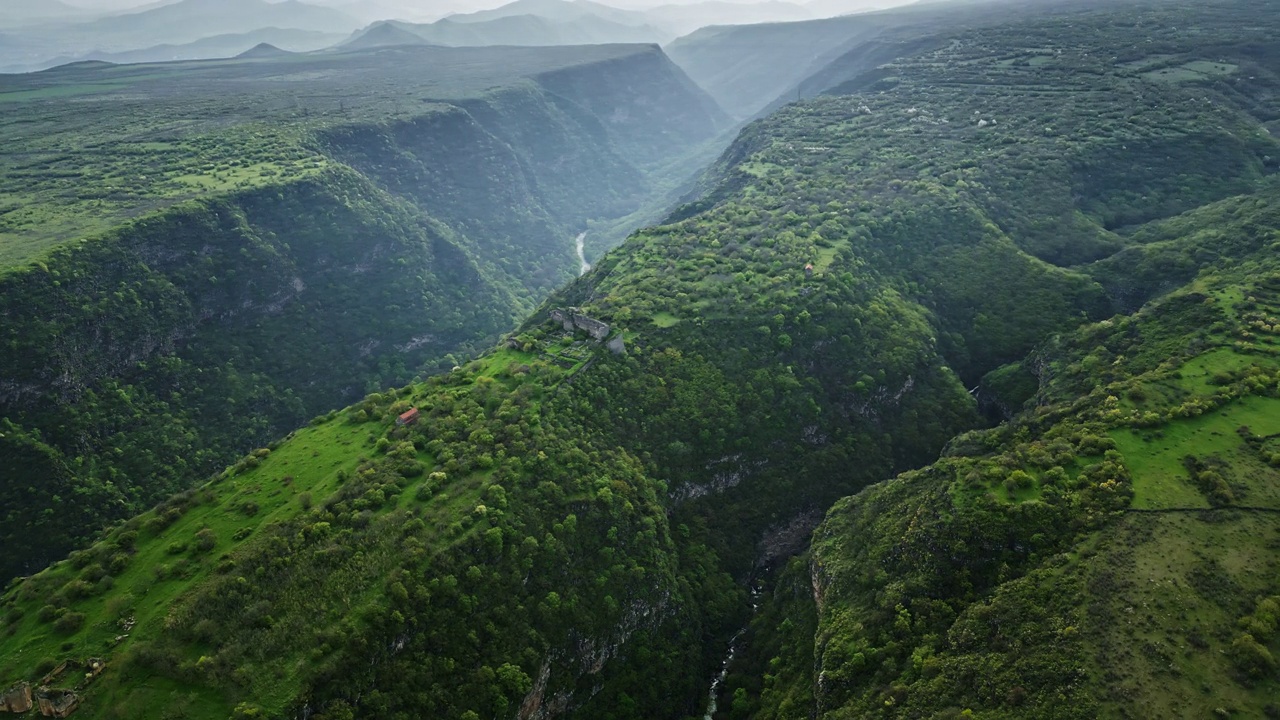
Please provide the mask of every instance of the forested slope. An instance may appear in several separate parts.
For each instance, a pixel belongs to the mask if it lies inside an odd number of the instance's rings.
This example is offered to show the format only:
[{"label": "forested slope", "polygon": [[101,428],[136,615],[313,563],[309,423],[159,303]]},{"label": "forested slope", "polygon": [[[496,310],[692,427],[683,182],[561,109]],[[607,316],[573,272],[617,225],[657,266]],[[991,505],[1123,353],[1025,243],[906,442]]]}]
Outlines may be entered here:
[{"label": "forested slope", "polygon": [[[654,47],[616,47],[452,51],[425,48],[163,66],[78,66],[5,80],[14,111],[4,122],[7,207],[0,226],[4,258],[27,262],[0,276],[4,353],[0,363],[0,457],[9,469],[0,485],[5,577],[41,568],[109,521],[122,519],[183,488],[247,451],[365,393],[447,367],[486,346],[578,268],[572,238],[591,220],[624,217],[655,194],[654,165],[716,135],[720,111]],[[31,122],[50,128],[39,139],[22,139]],[[604,114],[605,107],[633,110],[633,117]],[[337,97],[356,97],[349,109]]]},{"label": "forested slope", "polygon": [[[30,681],[45,698],[77,697],[83,717],[243,717],[678,718],[703,716],[710,679],[735,631],[750,622],[722,716],[1126,716],[1148,706],[1260,711],[1274,685],[1270,515],[1274,488],[1274,221],[1275,27],[1263,1],[1129,6],[943,34],[925,50],[748,126],[711,172],[708,195],[628,241],[545,303],[496,349],[452,372],[368,397],[244,458],[209,482],[115,528],[99,542],[5,591],[0,683]],[[980,432],[979,397],[1013,414],[1035,397],[1015,422]],[[1131,582],[1164,566],[1179,595]],[[777,580],[753,621],[749,581]],[[769,572],[800,551],[822,516],[810,559]],[[1176,665],[1177,637],[1200,653]],[[1153,301],[1137,316],[1104,318]]]},{"label": "forested slope", "polygon": [[[949,708],[983,717],[1262,716],[1276,713],[1276,544],[1280,538],[1280,473],[1274,446],[1280,429],[1280,353],[1273,328],[1280,277],[1276,260],[1280,230],[1274,214],[1248,202],[1233,222],[1218,225],[1220,207],[1186,218],[1181,232],[1210,231],[1237,238],[1263,227],[1267,237],[1255,251],[1242,253],[1133,315],[1087,328],[1040,350],[1040,387],[1030,409],[998,430],[966,435],[953,442],[942,461],[836,504],[814,538],[813,579],[820,620],[813,652],[817,707],[824,717],[902,717]],[[1273,208],[1278,197],[1272,191],[1258,200]]]},{"label": "forested slope", "polygon": [[[996,198],[991,217],[1025,248],[1061,263],[1107,256],[1077,269],[1099,281],[1122,316],[1043,342],[1027,358],[986,376],[977,396],[1014,419],[994,430],[965,434],[952,441],[940,462],[837,502],[815,534],[811,556],[784,571],[747,636],[748,651],[728,682],[738,712],[769,718],[831,717],[1261,717],[1276,714],[1274,609],[1277,475],[1271,446],[1277,414],[1276,351],[1271,325],[1280,221],[1276,215],[1274,143],[1276,49],[1261,37],[1235,39],[1259,7],[1225,2],[1191,13],[1167,6],[1135,14],[1111,13],[1045,25],[986,32],[973,39],[982,54],[1001,47],[989,66],[973,56],[933,67],[934,100],[951,84],[984,109],[974,119],[986,129],[1016,126],[976,163],[980,200]],[[1048,48],[1073,34],[1091,57],[1105,56],[1118,70],[1079,67],[1093,90],[1049,109],[1043,83],[1070,50],[1058,47],[1050,58],[1014,52],[1010,38]],[[921,71],[900,62],[841,90],[900,93]],[[1044,121],[1044,137],[1065,125],[1079,140],[1056,137],[1037,161],[1007,162],[1041,144],[1024,121]],[[1138,33],[1156,54],[1140,58],[1109,50],[1108,33]],[[928,117],[932,110],[916,95],[904,115]],[[1062,207],[1057,224],[1024,217]],[[1195,119],[1197,103],[1225,120]],[[1053,245],[1038,245],[1039,225],[1053,233]],[[1178,39],[1173,28],[1196,27],[1195,39]],[[997,101],[1006,111],[986,117]]]}]

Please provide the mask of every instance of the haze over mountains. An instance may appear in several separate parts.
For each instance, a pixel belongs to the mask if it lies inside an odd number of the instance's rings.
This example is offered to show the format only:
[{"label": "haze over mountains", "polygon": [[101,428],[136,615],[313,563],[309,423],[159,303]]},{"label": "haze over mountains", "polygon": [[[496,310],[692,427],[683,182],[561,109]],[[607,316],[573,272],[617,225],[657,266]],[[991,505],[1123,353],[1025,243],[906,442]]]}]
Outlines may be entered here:
[{"label": "haze over mountains", "polygon": [[[703,26],[803,20],[894,4],[892,0],[819,0],[806,4],[772,0],[744,3],[710,0],[617,7],[585,0],[522,0],[496,7],[464,0],[356,2],[349,0],[161,0],[144,4],[131,0],[83,0],[75,4],[59,0],[8,0],[0,17],[0,72],[28,72],[74,61],[151,62],[234,56],[264,41],[294,51],[311,51],[353,42],[356,47],[422,43],[455,46],[482,45],[547,45],[668,42]],[[405,33],[381,29],[389,21]]]}]

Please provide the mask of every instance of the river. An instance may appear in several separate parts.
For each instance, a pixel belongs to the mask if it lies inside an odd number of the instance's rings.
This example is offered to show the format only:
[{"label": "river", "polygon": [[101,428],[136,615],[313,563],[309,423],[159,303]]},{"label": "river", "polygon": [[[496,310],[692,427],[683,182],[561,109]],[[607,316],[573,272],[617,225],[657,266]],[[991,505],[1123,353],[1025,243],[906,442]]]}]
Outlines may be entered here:
[{"label": "river", "polygon": [[580,275],[584,275],[591,269],[591,265],[585,260],[585,242],[586,232],[582,232],[577,236],[575,241],[577,256],[580,262]]},{"label": "river", "polygon": [[[709,695],[708,708],[704,716],[704,720],[712,720],[718,709],[718,696],[720,687],[727,677],[731,665],[738,651],[741,638],[747,632],[747,627],[743,627],[733,637],[730,641],[727,653],[719,673],[713,677]],[[763,586],[754,586],[751,590],[751,615],[753,618],[759,607],[759,599],[763,589]]]}]

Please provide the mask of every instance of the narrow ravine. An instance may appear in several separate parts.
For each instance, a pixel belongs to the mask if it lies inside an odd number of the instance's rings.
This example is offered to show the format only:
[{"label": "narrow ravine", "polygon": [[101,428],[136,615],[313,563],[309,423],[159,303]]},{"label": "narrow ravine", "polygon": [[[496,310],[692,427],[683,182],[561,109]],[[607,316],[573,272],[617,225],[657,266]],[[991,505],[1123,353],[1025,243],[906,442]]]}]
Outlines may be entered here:
[{"label": "narrow ravine", "polygon": [[727,677],[729,668],[735,657],[738,647],[739,640],[746,631],[745,627],[736,633],[730,641],[728,651],[719,673],[713,678],[709,693],[709,701],[704,720],[712,720],[718,708],[718,695],[719,689]]},{"label": "narrow ravine", "polygon": [[577,236],[575,242],[577,255],[580,262],[580,276],[585,274],[591,269],[591,265],[585,260],[585,238],[587,233],[584,231]]},{"label": "narrow ravine", "polygon": [[[718,694],[720,689],[727,677],[730,668],[739,649],[739,644],[749,625],[748,620],[748,626],[744,626],[731,638],[726,656],[718,674],[713,677],[709,693],[709,698],[707,710],[704,716],[704,720],[713,720],[714,716],[718,709]],[[751,616],[754,617],[759,608],[759,599],[762,589],[759,585],[751,589]]]}]

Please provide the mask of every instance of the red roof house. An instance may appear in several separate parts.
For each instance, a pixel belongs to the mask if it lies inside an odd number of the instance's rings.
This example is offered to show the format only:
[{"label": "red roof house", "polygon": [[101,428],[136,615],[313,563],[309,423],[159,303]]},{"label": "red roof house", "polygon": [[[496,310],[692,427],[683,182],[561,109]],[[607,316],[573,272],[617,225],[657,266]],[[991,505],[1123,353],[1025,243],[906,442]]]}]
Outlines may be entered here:
[{"label": "red roof house", "polygon": [[419,418],[420,414],[419,410],[416,408],[411,408],[398,416],[396,423],[401,426],[410,424],[414,422]]}]

